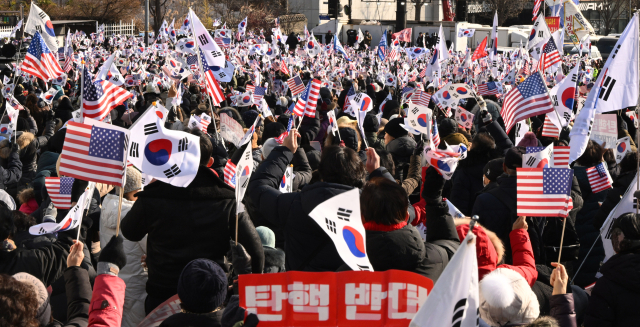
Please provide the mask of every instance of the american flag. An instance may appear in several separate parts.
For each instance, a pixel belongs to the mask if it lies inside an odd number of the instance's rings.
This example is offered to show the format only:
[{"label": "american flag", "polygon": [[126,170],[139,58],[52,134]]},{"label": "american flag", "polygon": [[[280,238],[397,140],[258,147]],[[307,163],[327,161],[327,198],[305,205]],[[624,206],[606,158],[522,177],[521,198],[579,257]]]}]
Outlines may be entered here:
[{"label": "american flag", "polygon": [[56,55],[51,52],[42,38],[39,32],[36,32],[32,39],[32,40],[24,59],[20,67],[21,71],[37,77],[45,81],[48,81],[64,73],[63,72],[58,62]]},{"label": "american flag", "polygon": [[517,216],[552,217],[566,217],[573,206],[570,193],[573,177],[573,170],[566,168],[517,168]]},{"label": "american flag", "polygon": [[230,48],[231,38],[228,38],[216,37],[218,38],[214,38],[215,43],[221,48]]},{"label": "american flag", "polygon": [[424,91],[416,90],[412,96],[411,99],[412,103],[416,105],[424,106],[428,106],[432,95]]},{"label": "american flag", "polygon": [[61,155],[59,173],[64,176],[111,185],[122,186],[124,171],[126,165],[124,153],[126,153],[127,135],[116,126],[107,128],[78,123],[71,120],[67,122],[67,132]]},{"label": "american flag", "polygon": [[286,83],[291,91],[292,95],[293,96],[297,95],[301,93],[305,90],[305,86],[301,79],[299,75],[295,75],[297,76],[288,79]]},{"label": "american flag", "polygon": [[252,94],[255,90],[255,86],[251,84],[247,84],[245,88],[245,90],[248,92],[252,92]]},{"label": "american flag", "polygon": [[489,82],[480,85],[479,84],[477,89],[479,95],[498,95],[496,94],[502,93],[500,85],[496,82]]},{"label": "american flag", "polygon": [[433,143],[436,148],[438,147],[440,143],[440,139],[439,134],[437,127],[437,123],[435,119],[435,117],[432,121],[432,129],[431,138]]},{"label": "american flag", "polygon": [[293,123],[294,117],[292,114],[289,119],[287,129],[287,131],[283,132],[280,136],[276,137],[275,140],[278,144],[283,144],[284,138],[288,136],[288,135],[291,130]]},{"label": "american flag", "polygon": [[350,106],[350,102],[348,99],[348,97],[356,94],[354,87],[352,85],[349,90],[345,98],[345,99],[343,107],[343,111],[345,111],[349,110]]},{"label": "american flag", "polygon": [[548,116],[545,116],[542,133],[541,136],[548,137],[559,137],[560,133],[560,129],[554,124],[553,124]]},{"label": "american flag", "polygon": [[402,90],[402,98],[405,99],[411,98],[413,96],[415,89],[411,87],[407,86],[404,86]]},{"label": "american flag", "polygon": [[296,103],[293,114],[300,117],[304,115],[308,117],[314,118],[315,116],[317,101],[319,97],[319,93],[322,83],[322,82],[316,79],[309,82],[305,90],[300,97]]},{"label": "american flag", "polygon": [[198,66],[198,59],[196,55],[190,55],[188,56],[187,57],[186,62],[189,66],[189,69],[193,72],[197,72],[199,71]]},{"label": "american flag", "polygon": [[106,80],[100,80],[93,82],[86,66],[83,70],[84,78],[82,107],[83,117],[99,120],[103,120],[110,112],[114,108],[133,96],[132,94],[124,89],[117,86]]},{"label": "american flag", "polygon": [[542,57],[541,61],[542,63],[542,70],[544,71],[557,63],[559,63],[562,61],[556,45],[552,37],[547,43],[543,49]]},{"label": "american flag", "polygon": [[420,78],[424,78],[426,75],[427,69],[426,65],[420,73],[419,76]]},{"label": "american flag", "polygon": [[530,76],[523,82],[506,94],[501,112],[506,128],[507,134],[517,122],[533,116],[545,114],[554,110],[553,104],[551,100],[546,86],[540,72]]},{"label": "american flag", "polygon": [[233,188],[235,188],[235,180],[236,164],[233,163],[232,160],[228,160],[225,166],[224,171],[224,181],[225,183]]},{"label": "american flag", "polygon": [[569,166],[570,147],[568,146],[554,146],[552,157],[552,166],[555,168],[568,168]]},{"label": "american flag", "polygon": [[207,66],[205,74],[205,87],[206,93],[210,96],[212,101],[214,105],[218,106],[224,99],[224,94],[211,69]]},{"label": "american flag", "polygon": [[392,49],[389,54],[387,58],[389,62],[393,61],[396,61],[400,55],[397,49],[393,48]]},{"label": "american flag", "polygon": [[280,69],[280,70],[283,74],[288,75],[290,74],[289,69],[288,69],[286,64],[285,64],[284,60],[281,60]]},{"label": "american flag", "polygon": [[587,174],[592,193],[597,193],[612,187],[613,182],[606,167],[604,165],[602,162],[597,165],[586,169]]},{"label": "american flag", "polygon": [[45,183],[46,189],[50,198],[54,205],[58,209],[71,209],[71,192],[74,178],[70,177],[45,177]]},{"label": "american flag", "polygon": [[255,104],[260,103],[264,96],[266,91],[266,88],[258,86],[259,87],[255,87],[255,89],[253,93],[254,101]]},{"label": "american flag", "polygon": [[534,5],[533,12],[533,16],[532,21],[535,21],[538,15],[538,14],[542,0],[535,0]]}]

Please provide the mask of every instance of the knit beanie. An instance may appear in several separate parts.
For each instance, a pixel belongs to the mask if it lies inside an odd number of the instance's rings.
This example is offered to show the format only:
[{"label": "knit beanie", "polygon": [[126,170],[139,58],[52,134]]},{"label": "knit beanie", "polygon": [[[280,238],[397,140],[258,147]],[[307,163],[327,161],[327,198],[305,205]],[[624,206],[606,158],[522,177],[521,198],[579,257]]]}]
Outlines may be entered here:
[{"label": "knit beanie", "polygon": [[455,120],[448,118],[444,118],[439,124],[438,129],[439,135],[441,139],[453,133],[457,133],[457,123]]},{"label": "knit beanie", "polygon": [[371,114],[366,114],[363,123],[363,128],[365,133],[373,132],[377,132],[379,128],[379,124],[378,120],[376,116]]},{"label": "knit beanie", "polygon": [[539,303],[535,294],[523,276],[515,271],[508,268],[499,268],[484,277],[480,283],[480,290],[479,295],[480,301],[480,312],[481,318],[491,326],[503,326],[508,323],[513,325],[528,324],[534,321],[540,315]]},{"label": "knit beanie", "polygon": [[259,114],[257,111],[253,110],[247,110],[241,114],[244,124],[249,128],[252,126]]},{"label": "knit beanie", "polygon": [[526,152],[526,148],[521,146],[516,146],[518,147],[513,147],[508,150],[505,155],[504,162],[505,166],[510,169],[522,168],[522,164],[523,156]]},{"label": "knit beanie", "polygon": [[39,279],[32,275],[24,272],[20,272],[12,276],[14,279],[27,285],[33,290],[36,295],[38,306],[36,317],[39,321],[41,326],[47,325],[50,321],[51,313],[50,298],[46,288],[43,283]]},{"label": "knit beanie", "polygon": [[183,307],[186,310],[193,313],[207,313],[211,312],[222,305],[226,297],[227,289],[227,276],[221,267],[216,263],[208,259],[195,259],[186,265],[179,276],[177,291]]},{"label": "knit beanie", "polygon": [[127,167],[126,172],[126,182],[124,188],[124,192],[125,194],[133,191],[140,190],[142,187],[142,181],[141,173],[136,169],[132,167]]},{"label": "knit beanie", "polygon": [[403,137],[404,136],[408,135],[408,131],[399,124],[404,124],[404,119],[400,117],[392,119],[385,125],[384,130],[384,132],[395,138]]},{"label": "knit beanie", "polygon": [[538,141],[535,134],[532,132],[526,132],[523,138],[517,145],[517,146],[526,147],[537,147],[538,145]]},{"label": "knit beanie", "polygon": [[269,139],[265,141],[261,149],[262,150],[262,154],[265,159],[269,156],[270,152],[276,147],[281,145],[274,139],[276,138],[269,138]]},{"label": "knit beanie", "polygon": [[255,228],[261,240],[262,245],[268,247],[275,248],[275,235],[273,231],[269,228],[265,226],[260,226]]}]

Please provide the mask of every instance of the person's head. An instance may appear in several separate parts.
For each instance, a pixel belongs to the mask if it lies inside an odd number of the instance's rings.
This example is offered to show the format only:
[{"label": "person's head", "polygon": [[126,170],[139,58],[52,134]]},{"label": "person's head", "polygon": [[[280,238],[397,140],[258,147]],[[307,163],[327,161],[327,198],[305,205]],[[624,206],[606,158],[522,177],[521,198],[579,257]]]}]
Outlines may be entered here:
[{"label": "person's head", "polygon": [[395,176],[395,163],[394,163],[392,155],[387,151],[386,150],[376,149],[377,154],[380,158],[380,166],[385,168],[390,172],[392,176]]},{"label": "person's head", "polygon": [[256,231],[258,234],[260,238],[261,242],[262,245],[266,247],[275,248],[275,233],[269,228],[265,226],[258,226],[260,227],[256,227]]},{"label": "person's head", "polygon": [[28,231],[30,227],[35,225],[36,223],[35,217],[29,215],[23,212],[16,210],[13,211],[14,215],[14,223],[16,230],[16,232],[27,231]]},{"label": "person's head", "polygon": [[0,242],[4,241],[4,240],[12,238],[16,231],[14,220],[14,214],[4,203],[0,203]]},{"label": "person's head", "polygon": [[40,326],[40,322],[36,317],[39,308],[37,296],[34,290],[28,285],[19,281],[11,276],[4,274],[0,274],[0,312],[2,312],[2,320],[9,326],[15,326],[36,327]]},{"label": "person's head", "polygon": [[485,186],[492,182],[495,182],[500,175],[502,175],[503,171],[504,158],[499,158],[488,161],[483,168],[483,186]]},{"label": "person's head", "polygon": [[324,182],[341,184],[361,188],[364,184],[367,174],[364,163],[360,159],[355,151],[347,147],[334,146],[325,146],[322,152],[321,159],[318,169],[321,178]]},{"label": "person's head", "polygon": [[136,168],[132,167],[126,167],[126,182],[124,188],[124,192],[123,197],[130,201],[135,201],[137,198],[136,194],[142,189],[142,177],[140,172]]},{"label": "person's head", "polygon": [[516,147],[513,147],[509,149],[505,155],[503,166],[503,171],[507,174],[511,176],[516,176],[516,168],[522,168],[522,164],[523,156],[526,152],[526,148],[519,146]]},{"label": "person's head", "polygon": [[576,161],[578,165],[585,167],[589,167],[594,166],[603,161],[604,148],[600,144],[590,139],[584,152]]},{"label": "person's head", "polygon": [[404,222],[407,218],[408,198],[405,190],[398,184],[383,177],[376,177],[367,182],[362,191],[360,204],[362,216],[365,222],[372,222],[384,225],[394,225]]},{"label": "person's head", "polygon": [[200,139],[200,151],[201,155],[200,162],[200,166],[210,167],[213,163],[213,159],[211,156],[213,152],[213,146],[208,136],[199,129],[195,128],[188,130],[188,132],[199,137]]},{"label": "person's head", "polygon": [[471,143],[471,147],[474,151],[483,152],[489,152],[495,148],[495,140],[490,134],[486,133],[477,133],[473,139]]},{"label": "person's head", "polygon": [[390,120],[384,127],[385,137],[385,145],[389,144],[392,141],[397,138],[403,137],[408,135],[408,131],[399,125],[404,123],[404,119],[399,117]]},{"label": "person's head", "polygon": [[503,326],[507,324],[519,325],[532,323],[539,316],[540,312],[539,303],[535,294],[523,276],[511,269],[507,268],[498,268],[484,277],[479,284],[479,289],[480,315],[485,322],[491,326]]},{"label": "person's head", "polygon": [[640,247],[640,215],[633,213],[625,213],[615,220],[612,227],[611,235],[611,239],[614,250],[616,253],[625,252],[636,252]]},{"label": "person's head", "polygon": [[187,264],[183,269],[180,275],[178,282],[177,292],[181,302],[180,307],[187,312],[199,314],[212,312],[221,306],[226,298],[227,288],[227,278],[223,269],[215,262],[208,259],[195,259]]},{"label": "person's head", "polygon": [[629,151],[621,161],[620,164],[620,173],[622,174],[628,172],[635,171],[638,160],[638,152],[636,151]]}]

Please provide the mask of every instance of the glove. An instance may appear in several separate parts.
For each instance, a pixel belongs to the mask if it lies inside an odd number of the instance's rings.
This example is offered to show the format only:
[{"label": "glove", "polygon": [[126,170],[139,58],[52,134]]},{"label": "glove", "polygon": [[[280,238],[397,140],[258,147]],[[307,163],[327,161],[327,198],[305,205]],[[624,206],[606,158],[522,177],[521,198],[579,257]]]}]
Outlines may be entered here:
[{"label": "glove", "polygon": [[425,200],[428,204],[431,201],[441,201],[442,190],[444,186],[445,182],[444,178],[440,174],[434,167],[430,166],[425,173],[424,185],[427,187],[423,187],[422,195]]},{"label": "glove", "polygon": [[415,151],[414,149],[413,155],[418,156],[424,151],[424,141],[422,135],[422,134],[417,137],[416,146]]},{"label": "glove", "polygon": [[46,110],[44,116],[44,120],[45,122],[53,120],[54,114],[53,110]]},{"label": "glove", "polygon": [[246,251],[242,245],[230,239],[231,254],[232,258],[232,264],[235,271],[238,275],[245,274],[249,274],[252,272],[251,268],[251,257]]},{"label": "glove", "polygon": [[12,152],[18,152],[20,150],[20,146],[16,143],[12,143]]},{"label": "glove", "polygon": [[126,256],[123,247],[123,241],[124,239],[121,232],[117,237],[114,235],[107,244],[102,250],[99,259],[99,263],[108,263],[116,265],[121,270],[126,264]]}]

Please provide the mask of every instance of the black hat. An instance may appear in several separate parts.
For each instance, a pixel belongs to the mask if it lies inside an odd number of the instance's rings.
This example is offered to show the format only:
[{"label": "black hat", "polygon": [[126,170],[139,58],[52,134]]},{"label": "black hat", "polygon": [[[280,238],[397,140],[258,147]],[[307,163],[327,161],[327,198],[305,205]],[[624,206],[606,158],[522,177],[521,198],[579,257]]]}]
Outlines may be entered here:
[{"label": "black hat", "polygon": [[458,131],[457,125],[458,125],[456,121],[452,119],[448,118],[444,118],[446,119],[442,119],[440,123],[439,122],[438,130],[440,138],[443,138]]},{"label": "black hat", "polygon": [[509,149],[506,154],[504,159],[504,163],[507,168],[510,169],[522,168],[522,164],[523,156],[526,152],[526,147],[517,146]]},{"label": "black hat", "polygon": [[404,136],[408,135],[408,131],[399,124],[404,124],[404,119],[399,117],[391,120],[386,124],[384,128],[384,132],[395,138],[403,137]]},{"label": "black hat", "polygon": [[227,278],[225,273],[221,267],[216,263],[207,259],[195,259],[185,266],[180,275],[178,282],[177,292],[183,306],[187,310],[193,313],[207,313],[211,312],[223,304],[226,297],[227,289]]},{"label": "black hat", "polygon": [[274,122],[267,124],[264,126],[264,130],[262,138],[264,140],[266,140],[270,138],[274,138],[279,136],[286,131],[286,129],[284,125],[283,125],[279,122]]},{"label": "black hat", "polygon": [[484,166],[483,170],[483,174],[491,181],[496,181],[499,176],[503,173],[503,168],[504,158],[498,158],[496,159],[491,160]]},{"label": "black hat", "polygon": [[377,132],[379,128],[379,123],[377,117],[371,114],[366,114],[363,122],[363,126],[364,132]]}]

